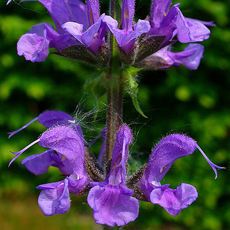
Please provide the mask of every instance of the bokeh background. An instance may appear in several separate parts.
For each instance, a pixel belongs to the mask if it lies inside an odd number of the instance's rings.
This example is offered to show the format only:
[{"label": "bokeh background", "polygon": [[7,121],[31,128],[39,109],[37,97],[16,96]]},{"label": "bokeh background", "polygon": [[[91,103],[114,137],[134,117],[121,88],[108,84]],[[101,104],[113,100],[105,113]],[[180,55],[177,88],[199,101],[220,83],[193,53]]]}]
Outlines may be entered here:
[{"label": "bokeh background", "polygon": [[[172,230],[203,229],[211,230],[230,229],[230,182],[229,178],[230,150],[230,9],[230,0],[181,0],[181,10],[186,17],[195,18],[205,21],[214,21],[217,26],[211,28],[211,35],[210,39],[202,43],[205,47],[205,53],[198,70],[192,71],[182,66],[178,68],[172,68],[166,71],[144,71],[139,74],[139,102],[148,119],[141,117],[135,110],[129,97],[125,95],[124,102],[124,121],[132,127],[135,140],[130,150],[131,154],[130,161],[133,171],[146,162],[153,146],[165,135],[178,132],[186,134],[193,137],[213,162],[222,166],[226,166],[226,170],[219,171],[219,176],[215,181],[213,171],[197,149],[193,155],[177,160],[162,181],[162,185],[169,182],[174,189],[182,182],[191,184],[197,188],[199,195],[198,199],[188,208],[184,210],[176,217],[171,216],[162,207],[148,203],[140,202],[140,214],[136,221],[127,225],[124,229],[139,229]],[[59,230],[67,228],[71,230],[82,229],[102,229],[94,223],[91,209],[87,206],[86,197],[72,197],[72,205],[70,210],[67,214],[44,217],[37,204],[37,197],[39,192],[35,187],[41,184],[60,180],[59,172],[51,167],[45,175],[35,176],[28,172],[20,163],[23,158],[31,154],[43,152],[41,148],[34,146],[28,150],[8,168],[8,164],[12,157],[11,151],[15,152],[20,150],[33,141],[45,130],[36,122],[23,131],[8,140],[7,132],[18,129],[45,110],[61,110],[74,115],[82,125],[87,140],[92,140],[99,132],[105,121],[105,115],[106,101],[104,96],[99,98],[99,111],[94,111],[90,92],[86,93],[83,86],[85,81],[90,79],[96,69],[86,65],[51,54],[44,63],[32,63],[17,55],[16,44],[21,35],[25,33],[34,25],[41,22],[52,22],[49,15],[41,4],[37,2],[26,2],[20,5],[12,3],[6,7],[6,0],[1,0],[0,5],[0,155],[0,225],[2,230]],[[150,0],[136,0],[136,18],[144,19],[149,11],[150,5]],[[107,12],[108,0],[103,0],[101,4],[101,12]],[[178,51],[182,50],[185,46],[175,44],[173,50]],[[96,155],[99,150],[100,142],[92,150]]]}]

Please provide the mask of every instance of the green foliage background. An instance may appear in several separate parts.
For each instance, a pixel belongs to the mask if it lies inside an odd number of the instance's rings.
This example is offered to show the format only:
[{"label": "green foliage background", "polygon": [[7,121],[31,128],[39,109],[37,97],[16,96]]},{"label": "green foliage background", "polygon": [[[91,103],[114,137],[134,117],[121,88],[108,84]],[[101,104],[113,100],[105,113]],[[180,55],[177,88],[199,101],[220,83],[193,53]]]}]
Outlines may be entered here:
[{"label": "green foliage background", "polygon": [[[148,119],[141,117],[135,110],[129,97],[124,97],[124,121],[132,127],[135,140],[131,148],[131,153],[130,161],[133,166],[130,170],[136,169],[146,162],[153,146],[165,135],[177,132],[186,134],[195,139],[212,161],[219,165],[228,167],[219,173],[219,177],[215,180],[213,171],[197,150],[193,155],[177,160],[161,183],[170,183],[173,189],[182,182],[194,185],[198,189],[199,197],[189,208],[184,210],[176,217],[171,216],[161,207],[147,203],[141,203],[140,214],[136,221],[128,225],[123,229],[205,229],[209,230],[230,229],[230,190],[229,179],[230,145],[230,25],[229,17],[230,11],[230,0],[181,0],[181,10],[186,17],[196,18],[205,21],[213,20],[218,26],[211,28],[211,35],[210,39],[202,43],[205,47],[205,53],[198,70],[192,71],[183,67],[170,69],[166,71],[144,71],[139,74],[139,102]],[[35,188],[39,184],[60,180],[59,174],[55,169],[51,169],[42,176],[34,176],[19,164],[24,157],[34,153],[39,153],[43,150],[37,146],[32,147],[7,169],[8,162],[13,158],[11,152],[19,151],[38,137],[44,129],[38,123],[34,123],[25,130],[8,140],[7,132],[15,130],[24,125],[45,110],[61,110],[76,116],[82,126],[88,141],[98,134],[105,121],[105,97],[101,97],[99,102],[100,112],[93,111],[90,95],[83,90],[83,83],[92,76],[94,71],[92,67],[50,54],[46,61],[42,63],[31,63],[16,54],[16,44],[21,35],[25,33],[34,25],[41,22],[51,22],[49,15],[41,4],[34,2],[26,2],[21,7],[13,3],[8,6],[4,5],[6,1],[2,0],[0,4],[0,121],[0,224],[4,230],[25,229],[62,229],[68,227],[68,229],[101,229],[94,222],[91,211],[86,202],[86,197],[76,199],[72,197],[72,206],[70,212],[62,215],[56,215],[52,217],[44,217],[38,207],[36,198],[39,193]],[[136,5],[136,17],[144,19],[150,7],[150,0],[137,0]],[[103,0],[101,4],[101,12],[107,12],[108,0]],[[173,50],[177,51],[182,50],[184,46],[175,44]],[[99,145],[91,150],[97,154]]]}]

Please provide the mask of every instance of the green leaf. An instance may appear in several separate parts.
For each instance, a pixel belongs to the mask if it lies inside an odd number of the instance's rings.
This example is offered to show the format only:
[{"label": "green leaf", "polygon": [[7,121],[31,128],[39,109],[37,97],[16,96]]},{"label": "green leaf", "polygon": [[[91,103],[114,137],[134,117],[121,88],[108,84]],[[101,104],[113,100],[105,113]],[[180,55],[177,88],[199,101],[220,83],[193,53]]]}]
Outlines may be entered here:
[{"label": "green leaf", "polygon": [[125,79],[125,89],[127,93],[131,96],[133,104],[135,108],[143,117],[147,118],[147,117],[143,112],[139,104],[137,95],[138,93],[138,84],[136,80],[137,73],[140,69],[132,67],[128,67],[123,69],[122,73]]}]

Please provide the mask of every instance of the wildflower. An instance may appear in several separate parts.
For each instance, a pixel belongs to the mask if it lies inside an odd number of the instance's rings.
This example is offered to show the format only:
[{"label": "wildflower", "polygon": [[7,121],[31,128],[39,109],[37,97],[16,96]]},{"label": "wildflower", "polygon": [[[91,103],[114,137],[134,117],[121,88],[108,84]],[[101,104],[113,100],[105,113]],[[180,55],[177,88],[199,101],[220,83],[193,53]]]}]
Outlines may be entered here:
[{"label": "wildflower", "polygon": [[[21,131],[35,121],[48,128],[39,138],[18,152],[11,153],[16,156],[10,161],[9,166],[25,151],[33,145],[38,144],[46,149],[44,152],[26,157],[21,163],[31,172],[36,175],[44,174],[50,166],[58,168],[65,178],[59,181],[40,185],[36,188],[41,190],[38,200],[38,204],[44,215],[62,214],[68,211],[70,207],[70,192],[77,196],[88,194],[87,201],[92,210],[96,223],[113,227],[117,225],[122,226],[136,219],[139,213],[139,206],[138,199],[160,205],[170,214],[174,216],[194,202],[198,196],[196,188],[183,182],[175,189],[169,188],[170,184],[162,185],[161,182],[171,166],[176,159],[192,154],[197,148],[215,172],[215,178],[217,178],[217,169],[224,169],[212,163],[193,139],[181,134],[174,134],[167,136],[160,141],[153,150],[147,163],[133,175],[127,176],[129,149],[133,138],[131,129],[125,124],[121,124],[122,116],[122,98],[123,84],[127,84],[127,91],[131,96],[136,110],[143,115],[137,100],[138,85],[134,79],[140,68],[161,69],[182,64],[190,69],[197,69],[203,54],[204,49],[202,45],[195,43],[209,38],[210,31],[205,25],[213,26],[213,22],[204,22],[184,17],[179,8],[179,4],[171,5],[172,0],[153,0],[151,6],[150,17],[133,23],[135,8],[135,0],[122,0],[121,19],[121,24],[111,17],[99,12],[99,0],[86,0],[86,5],[78,0],[37,0],[46,7],[54,22],[56,30],[49,23],[41,23],[35,26],[18,40],[18,54],[33,62],[40,62],[45,60],[49,52],[49,48],[56,48],[58,55],[83,61],[105,68],[108,73],[107,77],[99,71],[98,78],[105,80],[108,93],[107,127],[103,128],[97,138],[88,144],[85,140],[80,126],[73,117],[63,112],[57,111],[45,111],[20,129],[9,133],[11,137]],[[96,161],[89,148],[100,136],[104,139]],[[176,42],[175,37],[182,43],[191,43],[181,52],[175,53],[171,51],[171,46]],[[105,39],[108,29],[116,38],[119,54],[114,49],[114,40],[110,38],[108,44]],[[120,66],[117,72],[116,66]],[[8,0],[7,5],[12,1]]]},{"label": "wildflower", "polygon": [[[39,140],[39,145],[51,149],[57,153],[57,157],[59,157],[59,162],[55,159],[58,164],[54,165],[68,175],[64,180],[60,182],[42,185],[38,186],[37,188],[42,190],[39,196],[38,202],[41,209],[45,215],[52,215],[55,213],[63,213],[69,210],[70,204],[69,192],[76,194],[80,193],[85,189],[88,184],[90,179],[87,173],[84,162],[85,162],[85,156],[84,143],[82,139],[75,130],[69,127],[63,126],[57,126],[43,133]],[[61,162],[63,166],[59,167]],[[64,167],[65,170],[61,169]]]},{"label": "wildflower", "polygon": [[[60,125],[66,125],[69,127],[70,127],[75,130],[82,139],[83,139],[83,133],[80,126],[79,125],[71,116],[66,113],[59,111],[54,111],[56,110],[52,111],[46,111],[42,113],[27,124],[25,125],[21,128],[15,131],[7,133],[10,134],[9,137],[9,138],[24,129],[31,124],[37,120],[42,125],[48,128],[54,127]],[[17,153],[12,153],[17,155],[14,157],[16,158],[13,158],[9,165],[16,159],[27,149],[32,145],[30,145],[25,148]],[[46,153],[45,156],[49,155],[49,153]],[[35,141],[36,144],[39,141]]]},{"label": "wildflower", "polygon": [[179,185],[176,189],[170,189],[169,184],[161,185],[161,181],[170,168],[174,161],[175,161],[179,158],[192,154],[197,148],[204,157],[215,172],[215,178],[217,178],[217,169],[224,169],[224,167],[217,166],[209,160],[205,154],[193,139],[181,134],[172,134],[162,139],[155,147],[152,152],[143,175],[140,180],[135,186],[137,191],[141,191],[144,195],[144,199],[158,205],[162,206],[167,212],[174,216],[178,214],[182,209],[187,208],[190,204],[194,202],[198,196],[196,188],[191,185],[183,183]]},{"label": "wildflower", "polygon": [[[38,119],[41,124],[51,128],[44,132],[39,139],[35,141],[22,150],[16,153],[16,156],[11,161],[9,165],[27,149],[37,143],[43,147],[47,148],[49,149],[40,154],[35,154],[26,158],[21,162],[28,170],[36,175],[38,175],[46,172],[50,166],[57,167],[66,177],[65,179],[59,182],[52,183],[38,186],[37,188],[42,190],[38,200],[39,205],[44,215],[50,215],[63,213],[69,210],[70,204],[69,192],[76,194],[83,192],[89,183],[89,177],[85,165],[85,156],[84,141],[82,137],[82,131],[79,132],[80,126],[76,123],[73,124],[73,118],[64,112],[54,111],[46,111],[33,120],[31,121]],[[12,133],[14,134],[23,129],[21,129]]]},{"label": "wildflower", "polygon": [[173,65],[177,66],[181,63],[190,69],[195,69],[199,66],[200,60],[203,56],[204,47],[199,44],[189,44],[184,51],[178,53],[174,53],[170,51],[172,44],[177,41],[172,39],[176,36],[180,43],[199,42],[209,38],[210,30],[205,25],[213,26],[214,24],[184,17],[179,8],[179,4],[175,4],[170,10],[171,0],[166,0],[162,1],[156,0],[152,0],[150,15],[149,19],[143,20],[139,20],[136,24],[132,25],[132,21],[134,16],[134,0],[123,0],[122,11],[122,29],[113,28],[110,24],[108,27],[115,36],[119,46],[121,59],[126,65],[132,65],[139,68],[157,69],[168,68]]},{"label": "wildflower", "polygon": [[[151,68],[156,69],[167,68],[173,65],[177,66],[181,64],[185,65],[188,69],[195,69],[199,66],[200,60],[203,56],[204,49],[202,45],[198,44],[190,44],[186,47],[184,51],[178,53],[174,53],[170,51],[171,43],[174,41],[172,40],[176,35],[178,40],[182,43],[195,42],[200,42],[204,40],[209,38],[210,30],[204,25],[214,26],[214,24],[209,22],[203,22],[195,19],[185,18],[179,8],[180,4],[176,4],[169,10],[172,1],[170,0],[158,1],[160,0],[153,0],[152,2],[150,16],[150,22],[151,28],[142,42],[146,42],[151,39],[158,38],[159,36],[163,36],[163,41],[155,52],[150,55],[146,57],[142,54],[137,63],[135,64],[139,67]],[[154,42],[151,44],[154,45]]]},{"label": "wildflower", "polygon": [[[105,20],[107,23],[114,22],[114,20],[104,14],[99,18],[99,1],[86,0],[87,8],[80,0],[71,0],[67,1],[61,0],[52,0],[48,1],[42,0],[37,0],[45,6],[52,18],[56,27],[57,31],[54,30],[53,26],[47,23],[41,23],[31,28],[28,33],[22,36],[17,43],[18,55],[24,55],[26,59],[32,62],[40,62],[45,60],[49,52],[49,48],[55,48],[58,50],[58,54],[65,55],[59,52],[71,47],[74,49],[74,57],[81,60],[84,60],[96,55],[105,42],[106,25]],[[69,50],[69,52],[63,52],[71,58],[72,50]],[[92,52],[91,54],[87,53],[87,49]],[[28,1],[32,1],[30,0],[24,0],[21,2]],[[96,59],[94,56],[94,62]]]},{"label": "wildflower", "polygon": [[181,52],[175,53],[168,50],[171,47],[167,46],[161,49],[155,53],[147,57],[140,62],[135,65],[140,68],[144,67],[146,68],[163,69],[168,68],[174,65],[174,66],[178,66],[181,64],[190,69],[193,70],[197,69],[200,63],[200,61],[203,56],[204,48],[202,45],[198,44],[190,44]]},{"label": "wildflower", "polygon": [[151,29],[147,35],[155,36],[164,35],[168,41],[176,35],[179,41],[183,43],[194,42],[199,42],[209,38],[210,30],[204,24],[210,25],[214,24],[202,22],[198,20],[187,18],[185,18],[179,8],[180,3],[173,5],[170,10],[170,6],[173,0],[165,0],[161,1],[157,0],[153,0],[152,2],[150,16],[150,21]]},{"label": "wildflower", "polygon": [[[87,146],[92,145],[94,141],[88,144],[84,141],[82,132],[79,126],[72,117],[63,112],[55,111],[46,111],[20,129],[10,134],[13,135],[20,131],[37,119],[43,125],[49,128],[35,141],[22,150],[17,152],[10,164],[28,148],[37,143],[41,146],[48,149],[40,154],[34,154],[23,159],[21,163],[31,172],[38,175],[46,172],[50,166],[57,167],[66,178],[58,182],[40,185],[36,188],[42,189],[38,199],[38,203],[44,215],[60,214],[68,211],[70,207],[70,193],[78,195],[88,194],[87,200],[89,205],[93,210],[94,217],[97,224],[105,224],[112,227],[116,225],[121,226],[133,221],[138,217],[139,209],[138,199],[144,201],[148,201],[161,206],[172,215],[176,215],[182,210],[195,201],[198,195],[197,190],[191,185],[183,183],[175,189],[169,188],[169,185],[161,185],[161,181],[173,163],[177,159],[191,154],[197,149],[199,150],[213,169],[217,178],[217,169],[224,169],[212,163],[193,139],[181,134],[174,134],[167,136],[160,141],[153,150],[148,162],[135,174],[127,179],[127,167],[128,163],[129,147],[133,139],[131,130],[127,125],[123,124],[116,133],[115,142],[111,162],[103,162],[101,155],[105,152],[105,145],[104,140],[98,159],[98,164],[94,159],[89,152]],[[104,127],[100,134],[104,139],[106,131]],[[109,163],[109,171],[103,169]]]},{"label": "wildflower", "polygon": [[[86,5],[78,0],[71,0],[67,1],[61,0],[52,0],[48,1],[42,0],[37,0],[44,5],[50,14],[56,27],[56,31],[49,23],[41,23],[31,28],[28,33],[24,35],[19,39],[17,47],[19,56],[24,55],[26,59],[35,62],[40,62],[45,60],[49,52],[49,48],[56,48],[57,52],[54,53],[65,57],[87,62],[99,66],[103,67],[107,65],[109,57],[106,40],[105,39],[108,28],[114,35],[118,44],[121,61],[126,65],[132,65],[138,68],[161,69],[182,64],[191,69],[195,69],[199,66],[200,60],[203,56],[204,47],[199,44],[188,45],[183,52],[175,53],[171,52],[171,45],[176,42],[175,37],[182,43],[199,42],[209,38],[210,30],[205,26],[214,26],[213,22],[206,22],[184,17],[179,8],[179,3],[174,5],[170,8],[172,0],[153,0],[151,5],[150,16],[143,20],[139,19],[136,24],[133,22],[135,9],[135,0],[122,0],[121,19],[121,28],[117,26],[120,24],[111,17],[104,14],[100,15],[99,6],[99,0],[86,0]],[[24,0],[20,2],[31,1],[32,0]],[[12,2],[8,0],[7,4]]]},{"label": "wildflower", "polygon": [[87,200],[89,205],[93,210],[94,217],[97,224],[105,224],[113,227],[116,225],[121,226],[133,221],[137,218],[139,211],[139,207],[138,200],[130,196],[135,192],[125,186],[126,176],[126,168],[128,156],[128,148],[132,141],[132,135],[131,131],[127,125],[123,125],[119,130],[116,135],[116,139],[114,148],[113,153],[110,171],[104,182],[91,182],[90,184],[93,188],[89,192]]},{"label": "wildflower", "polygon": [[118,29],[116,24],[111,24],[107,26],[114,35],[117,41],[119,46],[126,54],[129,53],[134,46],[135,42],[140,35],[148,32],[150,28],[150,23],[146,20],[138,20],[138,21],[133,27],[134,10],[135,4],[135,0],[123,0],[122,3],[122,12],[121,19],[122,29]]}]

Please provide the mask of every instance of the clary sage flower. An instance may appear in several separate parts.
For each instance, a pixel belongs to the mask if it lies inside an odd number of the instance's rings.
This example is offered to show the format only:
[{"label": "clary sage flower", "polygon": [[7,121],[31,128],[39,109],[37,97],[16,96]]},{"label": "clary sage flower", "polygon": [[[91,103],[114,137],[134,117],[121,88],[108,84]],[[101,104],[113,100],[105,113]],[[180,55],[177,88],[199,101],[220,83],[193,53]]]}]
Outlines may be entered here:
[{"label": "clary sage flower", "polygon": [[[139,68],[159,69],[168,68],[173,65],[178,66],[182,64],[191,69],[195,69],[199,66],[200,60],[203,56],[204,49],[202,45],[196,43],[209,38],[210,32],[206,25],[214,26],[213,22],[204,22],[197,20],[184,17],[179,8],[179,4],[175,4],[170,8],[172,0],[153,0],[151,6],[150,15],[144,20],[139,19],[136,24],[133,20],[135,11],[135,0],[122,0],[121,18],[120,22],[105,14],[100,15],[99,6],[99,0],[86,0],[86,5],[79,0],[36,0],[45,6],[53,20],[56,30],[48,23],[41,23],[32,27],[27,33],[20,38],[17,45],[18,55],[23,56],[32,62],[43,62],[47,57],[49,52],[49,48],[57,48],[55,54],[89,63],[98,66],[104,66],[108,65],[109,55],[107,33],[109,31],[115,36],[120,58],[122,63]],[[182,43],[194,43],[189,45],[181,52],[175,53],[170,51],[172,44],[176,42],[177,40]],[[35,0],[23,0],[20,2],[33,1]],[[12,1],[10,0],[6,3],[8,4]]]},{"label": "clary sage flower", "polygon": [[[143,19],[134,22],[135,6],[135,0],[122,0],[120,20],[115,17],[115,0],[110,1],[110,16],[100,12],[99,0],[86,0],[85,4],[79,0],[24,0],[20,2],[37,1],[44,5],[52,18],[55,28],[51,24],[41,23],[32,27],[26,34],[22,35],[17,44],[18,54],[31,62],[43,62],[49,54],[49,48],[55,48],[54,54],[88,63],[97,67],[97,72],[94,79],[87,86],[92,89],[91,94],[97,92],[97,86],[104,86],[107,96],[107,106],[106,125],[95,140],[88,143],[85,139],[81,127],[73,117],[61,111],[46,111],[21,128],[8,134],[11,137],[21,131],[33,122],[37,121],[48,129],[39,138],[18,152],[11,152],[16,156],[10,161],[9,166],[25,151],[33,145],[38,144],[45,148],[44,152],[26,157],[21,163],[33,174],[38,175],[45,173],[50,166],[58,168],[64,177],[60,181],[41,185],[36,188],[41,190],[38,200],[38,204],[44,215],[62,214],[68,211],[70,207],[70,193],[76,196],[87,195],[87,201],[92,210],[96,223],[113,227],[116,225],[121,226],[133,221],[139,216],[139,200],[162,206],[168,213],[175,216],[194,202],[198,196],[196,188],[183,182],[175,189],[171,189],[168,184],[162,186],[161,182],[173,163],[179,158],[193,154],[197,148],[215,172],[217,178],[217,169],[224,169],[211,162],[202,150],[192,138],[181,134],[172,134],[165,137],[156,145],[151,154],[148,162],[132,175],[128,171],[129,148],[133,139],[132,130],[122,121],[122,96],[124,88],[129,94],[137,111],[144,116],[137,100],[138,84],[136,80],[137,72],[142,69],[163,69],[182,64],[189,69],[197,69],[203,56],[204,48],[201,44],[197,43],[209,38],[210,32],[206,26],[214,26],[213,22],[205,22],[184,17],[179,8],[180,4],[176,4],[171,7],[172,0],[152,0],[150,15]],[[100,137],[104,139],[97,159],[90,151],[90,147]],[[189,44],[180,52],[172,52],[172,45],[177,42]],[[8,0],[7,5],[12,1]]]},{"label": "clary sage flower", "polygon": [[[100,16],[99,9],[99,1],[86,1],[86,5],[78,0],[54,0],[50,1],[44,0],[37,0],[45,6],[52,18],[56,28],[56,31],[50,23],[41,23],[31,28],[28,33],[22,36],[19,40],[17,45],[18,55],[24,55],[24,57],[32,62],[40,62],[45,60],[49,52],[49,48],[55,48],[59,51],[69,47],[74,47],[78,49],[75,52],[75,57],[79,51],[79,56],[87,56],[83,52],[85,47],[94,54],[98,54],[100,47],[104,45],[105,41],[106,27],[107,29],[106,23],[114,23],[114,20],[110,17],[104,14]],[[30,1],[34,1],[32,0],[24,0],[20,2]]]},{"label": "clary sage flower", "polygon": [[169,184],[161,185],[161,181],[172,165],[177,159],[191,154],[198,149],[213,169],[217,178],[217,169],[224,169],[212,163],[193,139],[181,134],[173,134],[165,137],[156,145],[151,154],[148,163],[143,166],[137,173],[128,177],[127,175],[129,148],[133,138],[131,129],[125,124],[120,127],[116,134],[113,152],[112,159],[107,170],[105,165],[94,160],[89,151],[87,142],[84,139],[82,131],[79,125],[74,118],[64,112],[56,111],[46,111],[20,129],[10,133],[10,136],[14,135],[36,120],[41,124],[49,128],[38,139],[22,150],[16,153],[10,164],[24,152],[28,148],[37,143],[41,146],[48,149],[42,153],[32,155],[22,160],[21,164],[25,166],[28,170],[36,175],[45,173],[50,166],[57,167],[66,178],[58,182],[40,185],[36,188],[42,190],[37,201],[44,215],[62,214],[68,211],[70,207],[70,192],[77,196],[88,194],[87,200],[89,205],[93,210],[93,215],[97,224],[105,224],[112,227],[116,225],[121,226],[133,221],[138,217],[139,211],[139,204],[138,199],[162,206],[166,211],[172,215],[177,215],[181,210],[186,208],[195,201],[198,196],[196,188],[191,185],[183,183],[179,185],[176,189],[169,188]]}]

